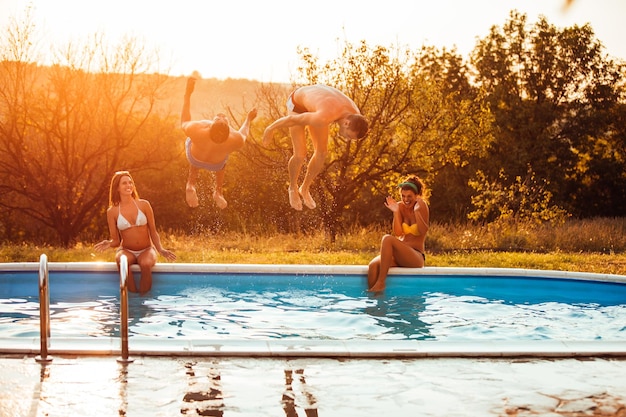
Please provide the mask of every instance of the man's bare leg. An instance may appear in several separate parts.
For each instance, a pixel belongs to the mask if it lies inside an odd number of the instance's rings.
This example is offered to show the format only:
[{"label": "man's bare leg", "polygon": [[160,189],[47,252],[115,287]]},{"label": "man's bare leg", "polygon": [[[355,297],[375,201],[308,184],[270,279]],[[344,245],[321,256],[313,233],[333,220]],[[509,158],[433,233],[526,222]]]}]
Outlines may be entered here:
[{"label": "man's bare leg", "polygon": [[291,207],[298,211],[302,211],[302,202],[298,190],[297,183],[306,155],[306,143],[304,127],[291,127],[290,131],[293,147],[293,154],[288,163],[289,179],[289,200]]},{"label": "man's bare leg", "polygon": [[290,183],[288,191],[289,198],[289,202],[292,208],[298,211],[302,211],[302,203],[297,187],[297,179],[299,175],[300,170],[303,164],[303,160],[293,155],[290,159],[288,164]]},{"label": "man's bare leg", "polygon": [[299,189],[299,192],[303,199],[306,206],[311,209],[316,208],[316,204],[310,193],[310,187],[315,179],[319,174],[323,170],[327,153],[328,131],[326,128],[321,130],[311,127],[309,128],[314,151],[312,157],[307,167],[307,171],[302,184]]},{"label": "man's bare leg", "polygon": [[216,186],[215,190],[213,194],[213,198],[218,208],[223,209],[227,208],[227,202],[223,196],[222,189],[225,173],[225,168],[224,168],[216,172],[215,176],[216,180]]},{"label": "man's bare leg", "polygon": [[198,207],[199,203],[196,191],[196,184],[198,172],[199,170],[195,167],[190,165],[187,183],[186,186],[186,201],[189,206],[193,208]]},{"label": "man's bare leg", "polygon": [[322,153],[315,151],[308,165],[306,174],[304,180],[302,184],[299,188],[299,192],[303,200],[305,205],[310,209],[316,209],[316,204],[312,197],[310,193],[310,187],[313,181],[322,170],[324,166],[325,161],[326,153]]}]

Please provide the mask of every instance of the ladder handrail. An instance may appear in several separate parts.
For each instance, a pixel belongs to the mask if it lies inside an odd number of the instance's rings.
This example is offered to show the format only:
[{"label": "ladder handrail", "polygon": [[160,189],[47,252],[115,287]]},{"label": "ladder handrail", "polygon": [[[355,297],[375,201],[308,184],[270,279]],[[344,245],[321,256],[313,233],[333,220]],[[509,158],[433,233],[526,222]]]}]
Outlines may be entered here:
[{"label": "ladder handrail", "polygon": [[49,291],[49,272],[47,256],[46,254],[40,254],[39,275],[39,299],[40,321],[40,354],[35,358],[39,362],[48,362],[52,360],[52,358],[48,356],[48,349],[50,342],[50,315],[49,306],[50,302]]},{"label": "ladder handrail", "polygon": [[118,362],[128,363],[134,360],[129,359],[128,336],[128,292],[126,283],[128,276],[128,261],[127,256],[123,254],[120,258],[120,263],[119,267],[120,275],[120,326],[121,352],[121,358],[118,358]]}]

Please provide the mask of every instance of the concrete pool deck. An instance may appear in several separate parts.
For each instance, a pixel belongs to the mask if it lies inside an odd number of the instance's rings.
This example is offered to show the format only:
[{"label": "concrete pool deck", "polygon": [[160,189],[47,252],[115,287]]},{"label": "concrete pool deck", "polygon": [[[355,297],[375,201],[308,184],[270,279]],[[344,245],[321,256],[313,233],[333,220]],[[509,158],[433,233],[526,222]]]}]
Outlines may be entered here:
[{"label": "concrete pool deck", "polygon": [[119,364],[113,357],[91,356],[61,356],[46,364],[37,363],[33,356],[0,356],[0,416],[32,417],[115,416],[282,416],[308,416],[338,417],[386,415],[391,416],[447,416],[626,416],[626,360],[617,358],[557,359],[520,358],[508,359],[429,358],[413,359],[252,358],[138,357],[131,364]]}]

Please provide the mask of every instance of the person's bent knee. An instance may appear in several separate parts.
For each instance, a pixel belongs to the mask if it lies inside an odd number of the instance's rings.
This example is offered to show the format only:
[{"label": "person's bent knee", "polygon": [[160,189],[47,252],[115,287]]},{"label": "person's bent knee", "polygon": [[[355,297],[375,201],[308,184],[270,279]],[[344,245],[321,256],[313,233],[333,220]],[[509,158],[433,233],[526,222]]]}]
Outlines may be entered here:
[{"label": "person's bent knee", "polygon": [[380,256],[377,256],[371,260],[368,265],[369,270],[370,269],[374,268],[378,265],[380,264]]},{"label": "person's bent knee", "polygon": [[138,264],[142,270],[147,269],[151,269],[156,264],[156,260],[157,260],[156,254],[153,249],[141,255],[137,261]]},{"label": "person's bent knee", "polygon": [[142,270],[147,269],[151,269],[156,264],[156,260],[152,257],[147,257],[139,260],[138,263],[139,266]]},{"label": "person's bent knee", "polygon": [[136,257],[131,254],[130,254],[124,250],[119,250],[116,255],[116,262],[119,268],[119,266],[121,261],[121,258],[124,254],[127,258],[127,261],[128,265],[133,265],[136,261]]},{"label": "person's bent knee", "polygon": [[141,262],[138,264],[141,271],[144,272],[150,272],[154,266],[156,264],[152,262]]},{"label": "person's bent knee", "polygon": [[385,234],[381,239],[381,245],[383,245],[390,244],[393,239],[396,237],[390,234]]},{"label": "person's bent knee", "polygon": [[312,156],[312,158],[322,159],[325,160],[328,154],[328,151],[326,150],[316,150]]},{"label": "person's bent knee", "polygon": [[306,158],[306,153],[294,152],[294,153],[291,158],[291,161],[292,163],[303,164]]}]

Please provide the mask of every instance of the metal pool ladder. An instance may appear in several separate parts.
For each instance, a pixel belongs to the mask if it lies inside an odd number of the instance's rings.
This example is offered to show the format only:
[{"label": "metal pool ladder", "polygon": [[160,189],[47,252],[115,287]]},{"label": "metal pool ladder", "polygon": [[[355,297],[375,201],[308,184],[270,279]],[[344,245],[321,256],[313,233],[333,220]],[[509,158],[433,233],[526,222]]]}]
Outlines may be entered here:
[{"label": "metal pool ladder", "polygon": [[49,291],[49,275],[47,255],[43,254],[40,256],[39,273],[39,285],[40,331],[40,354],[35,358],[37,362],[44,363],[52,362],[52,357],[48,356],[48,352],[50,333]]},{"label": "metal pool ladder", "polygon": [[[50,343],[50,333],[49,288],[49,272],[47,255],[43,254],[40,256],[39,273],[39,298],[40,320],[40,354],[34,359],[38,362],[43,363],[47,363],[51,362],[53,358],[47,354]],[[126,283],[128,275],[128,261],[126,256],[122,255],[120,259],[120,305],[121,317],[120,328],[121,350],[121,357],[116,360],[121,363],[130,363],[135,360],[129,358],[128,337],[128,293]]]}]

